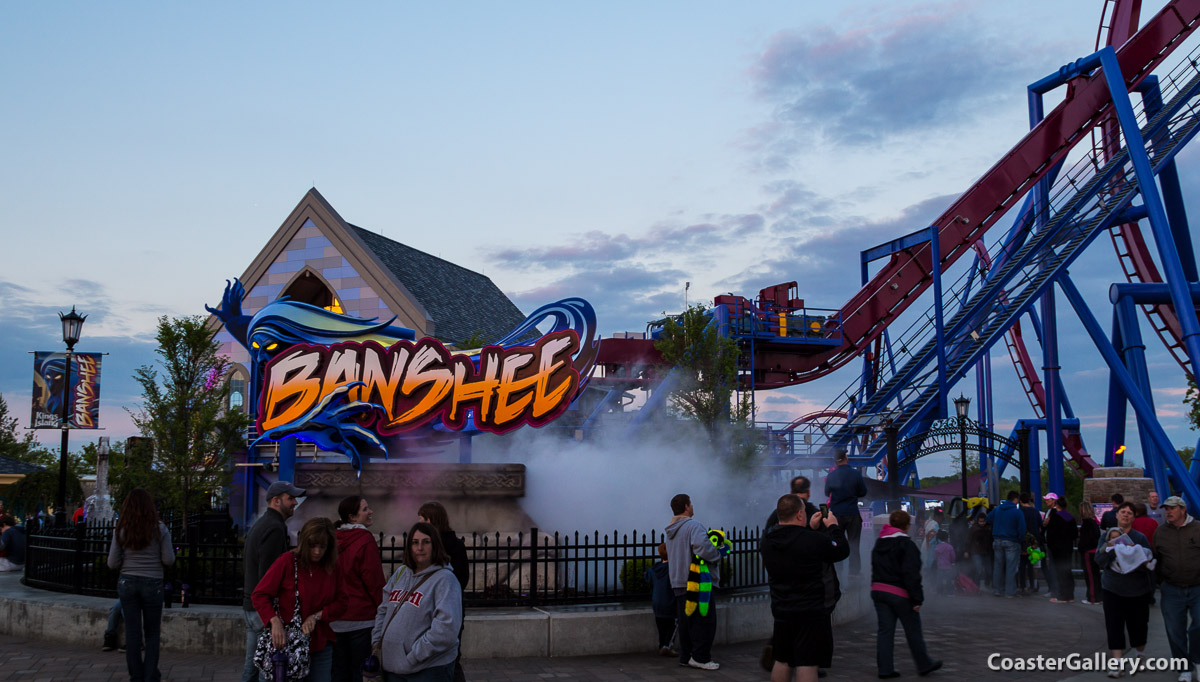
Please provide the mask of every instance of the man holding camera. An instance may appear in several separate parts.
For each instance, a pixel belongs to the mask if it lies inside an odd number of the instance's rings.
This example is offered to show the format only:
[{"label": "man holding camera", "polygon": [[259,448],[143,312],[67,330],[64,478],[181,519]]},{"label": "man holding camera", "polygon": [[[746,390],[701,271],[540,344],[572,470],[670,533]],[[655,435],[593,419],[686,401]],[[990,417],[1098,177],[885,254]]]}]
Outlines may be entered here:
[{"label": "man holding camera", "polygon": [[776,509],[779,522],[764,534],[760,549],[768,577],[774,623],[773,646],[774,666],[771,671],[771,682],[812,682],[818,679],[818,669],[831,667],[833,646],[832,613],[841,595],[839,582],[833,564],[850,556],[850,547],[835,515],[815,514],[817,526],[827,532],[811,533],[804,502],[798,495],[788,494],[779,498]]}]

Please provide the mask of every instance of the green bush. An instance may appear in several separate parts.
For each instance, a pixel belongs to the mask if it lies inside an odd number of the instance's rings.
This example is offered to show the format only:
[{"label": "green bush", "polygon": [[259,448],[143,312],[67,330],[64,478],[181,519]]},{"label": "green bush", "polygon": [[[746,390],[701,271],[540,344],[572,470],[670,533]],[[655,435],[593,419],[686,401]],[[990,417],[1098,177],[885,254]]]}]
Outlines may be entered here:
[{"label": "green bush", "polygon": [[623,563],[620,571],[619,578],[627,593],[650,593],[651,585],[645,578],[645,573],[654,563],[651,558],[629,560]]}]

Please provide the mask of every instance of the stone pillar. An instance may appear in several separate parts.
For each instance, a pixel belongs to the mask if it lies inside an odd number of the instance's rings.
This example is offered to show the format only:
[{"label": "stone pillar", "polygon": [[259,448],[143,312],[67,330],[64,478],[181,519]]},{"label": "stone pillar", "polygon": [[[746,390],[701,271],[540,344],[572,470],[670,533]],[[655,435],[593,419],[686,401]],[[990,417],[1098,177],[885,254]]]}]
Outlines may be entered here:
[{"label": "stone pillar", "polygon": [[1137,467],[1097,467],[1093,472],[1093,477],[1084,481],[1084,499],[1093,503],[1109,503],[1113,493],[1120,493],[1127,501],[1140,502],[1147,502],[1149,493],[1155,490],[1153,480],[1144,476],[1144,469]]},{"label": "stone pillar", "polygon": [[87,511],[87,518],[90,523],[106,523],[111,521],[114,515],[112,500],[107,483],[108,458],[110,453],[110,440],[108,436],[99,437],[96,471],[96,484],[95,491],[90,507]]}]

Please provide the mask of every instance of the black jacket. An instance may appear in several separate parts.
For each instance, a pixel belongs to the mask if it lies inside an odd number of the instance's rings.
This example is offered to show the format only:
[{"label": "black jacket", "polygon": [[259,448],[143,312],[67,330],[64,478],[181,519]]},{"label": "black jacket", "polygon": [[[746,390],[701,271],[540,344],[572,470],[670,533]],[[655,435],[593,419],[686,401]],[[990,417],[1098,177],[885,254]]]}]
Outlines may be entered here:
[{"label": "black jacket", "polygon": [[778,619],[816,613],[830,614],[840,598],[840,588],[833,563],[847,558],[850,552],[848,543],[840,526],[836,526],[823,533],[803,527],[791,525],[778,525],[767,531],[761,543],[760,550],[768,576],[773,616]]},{"label": "black jacket", "polygon": [[267,508],[252,527],[246,536],[243,553],[244,576],[243,609],[249,611],[255,610],[251,600],[252,593],[267,571],[279,556],[291,548],[285,519],[277,510]]},{"label": "black jacket", "polygon": [[464,541],[452,530],[440,531],[440,536],[445,550],[450,559],[453,572],[461,587],[465,590],[470,574],[470,570]]},{"label": "black jacket", "polygon": [[906,534],[892,537],[880,537],[875,543],[871,556],[872,582],[884,583],[902,588],[908,592],[909,598],[915,606],[923,603],[923,591],[921,577],[921,562],[919,549]]},{"label": "black jacket", "polygon": [[1100,527],[1097,521],[1093,518],[1083,518],[1080,524],[1078,539],[1078,548],[1080,553],[1085,555],[1089,551],[1095,550],[1099,542],[1101,535]]},{"label": "black jacket", "polygon": [[[1018,508],[1021,512],[1025,520],[1026,528],[1026,535],[1033,535],[1039,548],[1044,548],[1045,544],[1045,538],[1042,523],[1042,518],[1039,512],[1032,507],[1020,505]],[[1021,543],[1022,549],[1027,546],[1023,538]]]},{"label": "black jacket", "polygon": [[1048,523],[1045,529],[1045,540],[1047,548],[1056,559],[1060,557],[1069,556],[1074,549],[1075,543],[1078,536],[1078,529],[1074,517],[1069,513],[1056,510],[1050,510]]}]

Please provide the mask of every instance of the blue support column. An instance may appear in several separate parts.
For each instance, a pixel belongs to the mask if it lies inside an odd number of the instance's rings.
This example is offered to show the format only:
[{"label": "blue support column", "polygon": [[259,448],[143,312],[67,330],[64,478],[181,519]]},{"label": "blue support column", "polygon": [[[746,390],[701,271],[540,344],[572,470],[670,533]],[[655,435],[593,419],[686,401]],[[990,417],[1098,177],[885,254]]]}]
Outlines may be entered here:
[{"label": "blue support column", "polygon": [[[1174,239],[1176,251],[1179,255],[1183,274],[1190,283],[1198,281],[1197,268],[1175,157],[1173,157],[1160,170],[1158,178],[1164,206]],[[1156,116],[1163,106],[1158,78],[1152,75],[1144,79],[1137,89],[1142,93],[1143,103],[1148,119]],[[1153,139],[1155,145],[1161,144],[1158,139]]]},{"label": "blue support column", "polygon": [[934,299],[936,344],[938,359],[938,413],[941,418],[947,417],[947,383],[946,370],[947,364],[945,348],[942,281],[941,277],[940,254],[939,226],[935,224],[930,227],[932,274],[934,282]]},{"label": "blue support column", "polygon": [[1200,488],[1191,476],[1181,475],[1184,470],[1183,464],[1149,404],[1143,399],[1135,381],[1126,369],[1115,350],[1069,277],[1059,279],[1059,284],[1098,349],[1125,393],[1136,414],[1146,423],[1158,452],[1144,453],[1147,458],[1156,454],[1164,461],[1171,473],[1171,479],[1181,490],[1189,508],[1200,508]]},{"label": "blue support column", "polygon": [[1160,263],[1182,331],[1182,339],[1192,367],[1197,367],[1200,360],[1200,325],[1188,289],[1188,284],[1164,206],[1156,185],[1154,172],[1137,121],[1114,50],[1109,46],[1099,53],[1103,73],[1111,92],[1113,105],[1125,139],[1128,152],[1139,185],[1159,254]]},{"label": "blue support column", "polygon": [[[1109,467],[1123,465],[1123,455],[1116,455],[1117,448],[1125,443],[1126,437],[1127,401],[1114,374],[1110,373],[1109,384],[1104,466]],[[1116,306],[1114,304],[1112,327],[1112,342],[1119,355],[1119,360],[1124,364],[1124,356],[1119,350],[1124,344]]]},{"label": "blue support column", "polygon": [[[1145,355],[1145,347],[1141,334],[1135,307],[1130,299],[1122,298],[1116,305],[1117,315],[1123,342],[1115,348],[1124,356],[1125,365],[1138,386],[1142,396],[1153,411],[1154,407],[1147,370]],[[1160,458],[1144,455],[1143,457],[1148,476],[1154,481],[1157,490],[1167,490],[1167,480]],[[1148,427],[1139,416],[1138,425],[1140,442],[1143,453],[1150,453],[1155,450]]]},{"label": "blue support column", "polygon": [[1046,408],[1045,412],[1047,424],[1045,431],[1047,448],[1048,482],[1049,491],[1054,492],[1059,495],[1065,495],[1065,490],[1061,416],[1059,404],[1059,396],[1060,390],[1056,314],[1054,297],[1056,292],[1051,285],[1042,299],[1043,347],[1043,376],[1046,399]]},{"label": "blue support column", "polygon": [[1040,440],[1037,434],[1037,430],[1045,430],[1043,419],[1043,425],[1036,427],[1030,435],[1028,440],[1029,446],[1028,458],[1030,489],[1035,508],[1041,510],[1042,498],[1041,474]]},{"label": "blue support column", "polygon": [[459,438],[459,464],[467,464],[472,463],[472,435],[464,435]]},{"label": "blue support column", "polygon": [[279,457],[278,468],[278,480],[295,482],[295,469],[297,446],[297,440],[294,438],[286,438],[278,443],[278,453]]}]

